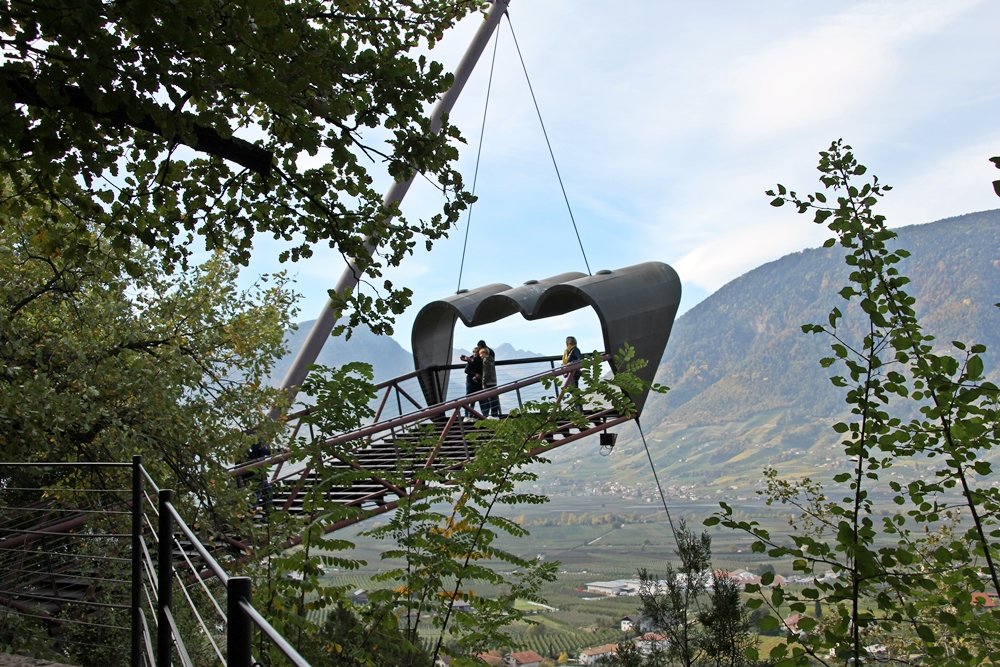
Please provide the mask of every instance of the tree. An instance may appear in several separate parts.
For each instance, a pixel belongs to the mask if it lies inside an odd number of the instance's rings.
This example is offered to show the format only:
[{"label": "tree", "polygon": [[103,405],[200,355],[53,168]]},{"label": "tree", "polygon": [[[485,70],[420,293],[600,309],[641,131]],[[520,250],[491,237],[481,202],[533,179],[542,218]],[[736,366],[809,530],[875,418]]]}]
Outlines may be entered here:
[{"label": "tree", "polygon": [[[469,200],[455,169],[457,131],[446,123],[438,134],[424,120],[425,107],[450,86],[452,78],[439,64],[414,53],[432,47],[450,25],[482,4],[473,0],[374,0],[328,3],[312,1],[221,3],[210,0],[150,0],[138,3],[97,1],[84,4],[5,2],[0,13],[0,170],[17,215],[42,203],[60,202],[80,223],[74,233],[77,240],[97,233],[116,249],[154,248],[167,270],[186,265],[197,241],[245,265],[257,234],[288,242],[281,258],[309,257],[315,244],[326,243],[346,257],[354,257],[370,280],[378,277],[383,267],[397,264],[422,238],[428,246],[447,232]],[[396,218],[390,226],[374,183],[380,167],[395,179],[422,172],[450,197],[440,213],[423,222]],[[369,318],[378,330],[408,303],[408,290],[381,283],[386,294],[356,300],[362,307],[351,316]],[[380,250],[370,262],[366,243]]]},{"label": "tree", "polygon": [[751,630],[749,613],[741,598],[743,588],[725,573],[713,571],[712,578],[713,585],[709,597],[708,609],[698,613],[697,617],[702,629],[700,644],[701,649],[704,653],[704,663],[717,667],[756,664],[747,660],[747,653],[749,649],[755,648],[757,637]]},{"label": "tree", "polygon": [[643,655],[636,644],[633,641],[625,639],[617,644],[615,653],[610,656],[604,656],[598,659],[596,665],[605,665],[609,667],[650,667],[665,664],[652,662],[648,656]]},{"label": "tree", "polygon": [[680,567],[676,571],[672,563],[667,563],[664,578],[651,574],[644,568],[639,570],[640,584],[640,599],[642,603],[642,615],[648,617],[652,627],[664,633],[669,641],[667,652],[670,659],[688,667],[694,664],[699,651],[698,642],[693,634],[694,628],[690,622],[699,598],[706,593],[711,576],[711,540],[706,532],[697,538],[683,521],[676,532],[677,548],[676,554],[680,561]]},{"label": "tree", "polygon": [[713,571],[711,560],[711,538],[704,531],[699,537],[682,521],[675,533],[680,564],[677,569],[669,562],[663,577],[654,576],[644,568],[639,570],[642,632],[651,629],[664,635],[667,641],[666,649],[655,646],[645,655],[630,641],[622,642],[611,664],[656,667],[667,664],[741,667],[759,664],[747,658],[747,653],[756,643],[756,636],[751,632],[748,611],[741,599],[741,589],[726,573]]},{"label": "tree", "polygon": [[[304,656],[309,656],[314,665],[353,667],[357,665],[396,665],[408,667],[431,667],[433,662],[425,649],[420,644],[411,642],[399,628],[397,619],[391,610],[375,607],[360,610],[349,608],[340,602],[330,610],[319,631],[302,637],[298,644]],[[282,664],[283,660],[277,659],[271,664]]]},{"label": "tree", "polygon": [[[820,360],[822,367],[838,369],[831,382],[844,390],[851,417],[832,426],[842,437],[845,471],[832,478],[835,484],[846,485],[847,492],[831,501],[818,480],[783,480],[775,469],[766,472],[768,503],[786,503],[798,511],[789,536],[773,535],[754,521],[737,520],[726,504],[715,520],[754,537],[753,550],[777,558],[792,557],[795,570],[814,579],[799,595],[775,587],[756,601],[772,611],[766,625],[777,627],[783,606],[799,613],[798,634],[773,650],[771,656],[799,664],[856,664],[877,656],[906,661],[928,660],[937,665],[981,664],[999,654],[1000,612],[976,601],[1000,596],[996,540],[1000,492],[988,482],[1000,431],[998,387],[984,377],[986,347],[974,342],[939,343],[922,328],[899,264],[909,253],[891,245],[895,235],[873,208],[889,189],[874,177],[865,181],[866,168],[855,160],[851,147],[838,140],[819,156],[820,181],[836,198],[832,202],[823,191],[802,197],[780,185],[768,193],[774,206],[791,204],[834,232],[826,247],[840,246],[851,269],[850,282],[839,292],[845,308],[833,307],[826,322],[803,325],[803,332],[830,337],[832,356]],[[842,323],[860,317],[866,332],[860,339],[851,339]],[[819,601],[823,613],[807,613]]]},{"label": "tree", "polygon": [[66,207],[42,205],[25,210],[10,196],[10,184],[0,179],[0,424],[0,453],[6,461],[128,461],[133,454],[144,454],[146,465],[162,484],[194,493],[199,507],[215,508],[224,499],[217,488],[227,462],[238,461],[250,441],[245,431],[260,424],[262,411],[276,395],[265,386],[272,362],[283,353],[282,334],[288,326],[293,297],[283,277],[263,278],[257,287],[242,292],[235,287],[236,269],[217,256],[183,275],[166,275],[155,252],[136,248],[123,256],[95,233],[77,244],[77,219]]},{"label": "tree", "polygon": [[[233,486],[225,468],[242,457],[252,440],[246,433],[256,428],[255,439],[272,437],[277,424],[261,424],[263,411],[276,400],[276,391],[265,386],[272,362],[283,353],[282,335],[289,324],[294,296],[283,277],[264,278],[251,290],[235,288],[236,268],[217,256],[183,274],[166,275],[155,250],[115,250],[99,235],[77,236],[78,219],[64,206],[43,204],[24,209],[9,194],[9,182],[0,179],[0,379],[0,457],[7,462],[126,462],[138,453],[156,483],[179,492],[175,499],[193,525],[233,528],[245,512],[248,493]],[[129,484],[109,470],[64,468],[6,468],[0,490],[0,504],[10,509],[72,496],[68,509],[79,509],[79,497],[60,489],[87,489],[85,496],[95,509],[113,507],[122,498],[113,490]],[[113,603],[97,610],[84,604],[61,610],[65,617],[87,613],[88,624],[59,629],[67,651],[59,657],[83,664],[113,664],[124,658],[114,626],[127,625]],[[92,511],[83,532],[128,535],[127,514]],[[82,560],[60,556],[67,546],[42,544],[50,572],[81,567]],[[19,650],[44,651],[45,643],[23,628],[8,636],[5,630],[0,640]],[[114,540],[73,542],[82,554],[104,557],[114,555]],[[114,647],[106,654],[94,648],[100,645]],[[121,545],[127,558],[128,541]]]}]

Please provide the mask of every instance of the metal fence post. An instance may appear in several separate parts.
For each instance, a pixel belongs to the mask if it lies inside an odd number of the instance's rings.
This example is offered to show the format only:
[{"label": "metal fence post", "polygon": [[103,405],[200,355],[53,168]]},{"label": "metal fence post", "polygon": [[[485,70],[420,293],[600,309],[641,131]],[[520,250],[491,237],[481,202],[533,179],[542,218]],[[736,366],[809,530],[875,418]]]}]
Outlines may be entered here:
[{"label": "metal fence post", "polygon": [[131,532],[132,536],[131,551],[131,617],[130,626],[131,634],[130,641],[131,667],[140,667],[141,661],[141,606],[142,574],[141,565],[142,551],[141,547],[142,523],[142,455],[134,455],[132,462]]},{"label": "metal fence post", "polygon": [[169,489],[162,489],[159,493],[158,542],[157,587],[157,644],[156,667],[171,667],[172,633],[167,613],[172,606],[172,589],[173,565],[172,552],[173,532],[170,508],[173,492]]},{"label": "metal fence post", "polygon": [[230,577],[227,583],[227,667],[252,667],[252,635],[253,625],[251,620],[240,606],[240,601],[245,599],[250,604],[252,597],[252,583],[250,577]]}]

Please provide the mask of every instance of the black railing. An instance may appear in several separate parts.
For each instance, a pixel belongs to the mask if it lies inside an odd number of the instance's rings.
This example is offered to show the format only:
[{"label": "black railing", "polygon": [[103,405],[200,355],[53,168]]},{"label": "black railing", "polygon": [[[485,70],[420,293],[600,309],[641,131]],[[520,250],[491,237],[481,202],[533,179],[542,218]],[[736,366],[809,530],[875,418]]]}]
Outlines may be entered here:
[{"label": "black railing", "polygon": [[[297,667],[310,665],[252,605],[252,583],[248,577],[230,576],[209,549],[194,533],[174,506],[172,490],[158,488],[138,456],[130,463],[0,463],[0,498],[4,498],[0,534],[0,616],[10,614],[42,622],[52,631],[76,624],[101,628],[110,636],[129,636],[131,667],[163,667],[214,664],[242,667],[258,664],[253,654],[255,636]],[[85,484],[52,484],[43,474],[51,471],[93,475]],[[49,483],[34,485],[13,480],[39,478]],[[127,625],[114,620],[127,614]],[[110,650],[121,647],[106,644],[98,646]],[[131,484],[123,473],[131,468]],[[100,612],[112,614],[110,623]]]}]

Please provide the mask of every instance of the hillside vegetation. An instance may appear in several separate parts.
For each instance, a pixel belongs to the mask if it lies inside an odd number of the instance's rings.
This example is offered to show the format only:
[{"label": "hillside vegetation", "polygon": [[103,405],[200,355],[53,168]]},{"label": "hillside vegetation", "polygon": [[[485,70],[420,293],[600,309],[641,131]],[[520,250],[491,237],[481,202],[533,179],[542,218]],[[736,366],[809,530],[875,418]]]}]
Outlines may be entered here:
[{"label": "hillside vegetation", "polygon": [[[678,319],[655,379],[671,388],[669,394],[651,396],[642,415],[642,427],[663,485],[694,487],[694,495],[704,498],[732,488],[747,490],[757,487],[762,468],[772,463],[789,475],[814,475],[831,470],[837,458],[831,449],[839,439],[829,426],[846,410],[841,393],[831,385],[818,360],[829,355],[829,339],[801,332],[802,324],[825,321],[831,307],[842,304],[837,293],[848,280],[840,249],[808,249],[763,265],[732,281]],[[900,270],[909,277],[923,326],[944,346],[956,339],[988,346],[985,361],[994,379],[1000,367],[1000,287],[1000,211],[992,210],[899,229],[896,245],[912,251]],[[583,442],[570,455],[558,452],[545,476],[552,488],[590,478],[614,480],[617,484],[651,490],[653,482],[644,448],[635,428],[624,429],[610,460],[598,456],[594,444]],[[857,328],[864,320],[848,310],[844,323],[854,322],[853,335],[861,336]]]}]

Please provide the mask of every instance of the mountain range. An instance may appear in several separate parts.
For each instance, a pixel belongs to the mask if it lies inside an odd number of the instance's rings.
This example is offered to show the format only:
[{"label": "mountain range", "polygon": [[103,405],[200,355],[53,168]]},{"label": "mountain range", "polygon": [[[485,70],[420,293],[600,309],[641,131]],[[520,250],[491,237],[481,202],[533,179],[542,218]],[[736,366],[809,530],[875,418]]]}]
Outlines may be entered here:
[{"label": "mountain range", "polygon": [[[736,278],[677,319],[655,380],[670,387],[668,394],[651,396],[640,419],[649,457],[637,429],[624,429],[609,461],[593,462],[594,456],[577,453],[573,466],[582,473],[592,465],[620,483],[649,486],[651,458],[661,479],[678,493],[701,497],[724,490],[757,488],[763,467],[771,465],[787,476],[829,477],[840,470],[845,460],[831,425],[849,416],[843,393],[828,380],[837,370],[820,366],[819,359],[831,356],[829,337],[801,332],[805,323],[826,323],[831,309],[838,306],[845,314],[840,330],[849,340],[861,340],[863,319],[858,308],[847,309],[837,293],[847,283],[849,271],[839,247],[803,250],[766,264]],[[987,345],[985,364],[994,380],[1000,372],[1000,258],[1000,211],[994,210],[896,229],[895,245],[911,252],[899,269],[912,280],[906,289],[916,300],[916,312],[926,333],[933,334],[940,349],[956,340]],[[553,479],[560,478],[559,464],[553,460]]]},{"label": "mountain range", "polygon": [[[840,333],[858,340],[863,319],[836,294],[849,281],[842,248],[805,249],[759,267],[733,280],[677,319],[655,378],[671,388],[667,394],[650,396],[640,420],[646,445],[635,426],[623,429],[610,457],[589,439],[559,449],[541,472],[542,487],[551,493],[578,490],[581,485],[612,484],[622,489],[649,488],[651,458],[662,483],[677,493],[695,497],[726,490],[755,489],[764,466],[773,465],[787,475],[819,475],[839,469],[843,462],[831,424],[848,416],[842,393],[828,381],[834,370],[821,368],[818,361],[829,354],[829,337],[801,332],[803,323],[825,323],[833,306],[846,310]],[[916,299],[916,310],[923,327],[942,347],[954,340],[987,345],[986,365],[994,379],[1000,369],[1000,268],[1000,209],[895,229],[895,244],[911,252],[899,269],[912,280],[907,289]],[[329,364],[357,358],[374,364],[377,381],[413,370],[412,355],[390,338],[359,331],[348,341],[333,339],[318,361]],[[499,358],[534,356],[501,344],[496,348]],[[306,322],[287,339],[293,351],[309,326]],[[287,362],[274,375],[281,378]]]}]

